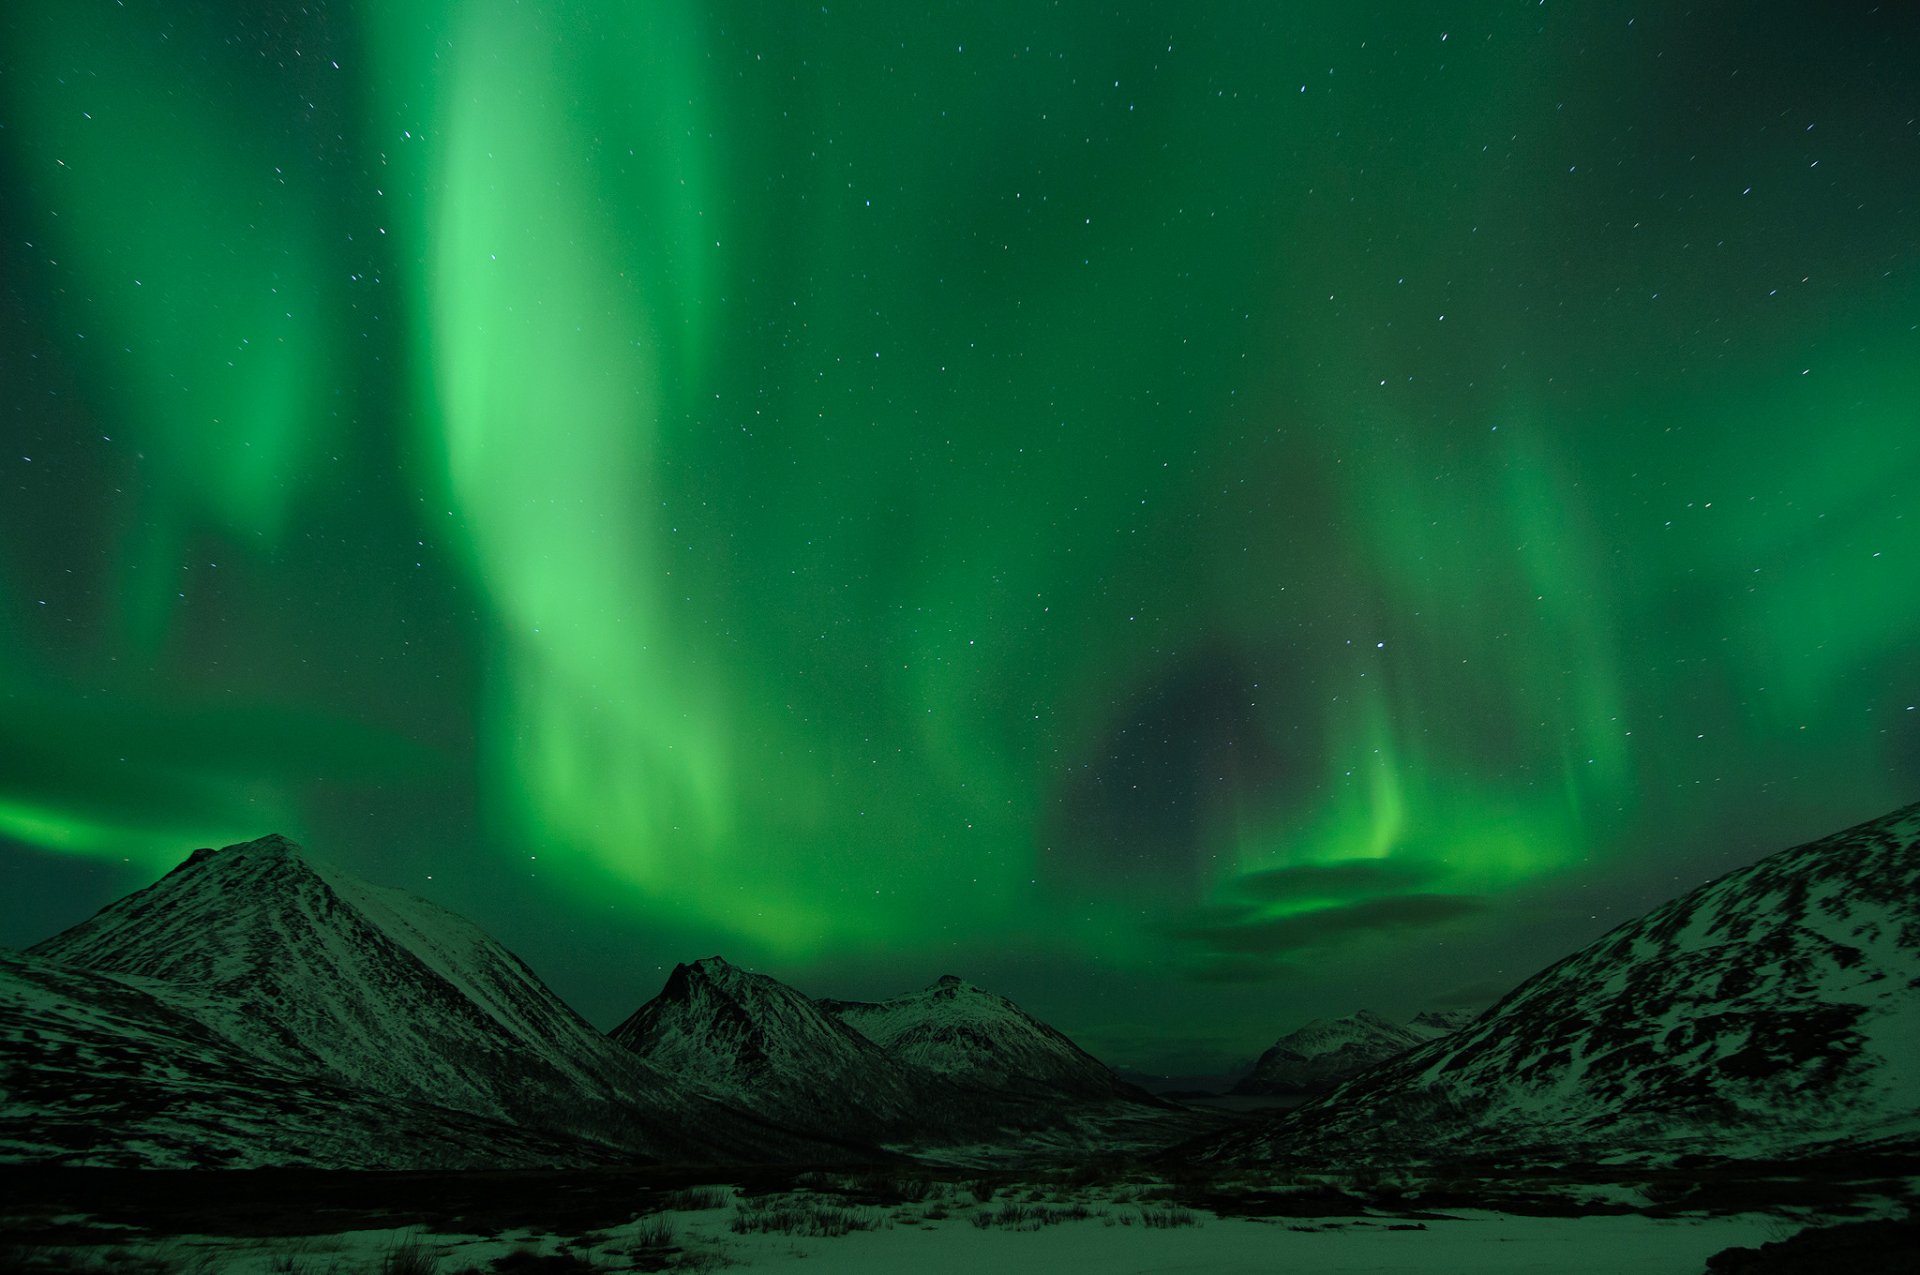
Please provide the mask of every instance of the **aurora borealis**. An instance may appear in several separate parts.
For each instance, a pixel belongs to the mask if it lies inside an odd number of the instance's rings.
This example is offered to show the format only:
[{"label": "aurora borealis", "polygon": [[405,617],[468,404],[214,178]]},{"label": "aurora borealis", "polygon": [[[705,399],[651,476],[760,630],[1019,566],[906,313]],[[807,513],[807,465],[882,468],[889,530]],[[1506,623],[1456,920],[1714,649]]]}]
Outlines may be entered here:
[{"label": "aurora borealis", "polygon": [[899,5],[470,0],[305,5],[15,0],[0,13],[0,375],[0,860],[11,888],[0,942],[28,944],[173,865],[189,848],[284,831],[375,881],[404,886],[473,916],[604,1027],[658,989],[657,967],[717,951],[818,993],[887,995],[953,970],[1008,993],[1117,1064],[1211,1066],[1248,1055],[1304,1016],[1482,997],[1698,879],[1920,796],[1920,16],[1910,6],[1577,4]]}]

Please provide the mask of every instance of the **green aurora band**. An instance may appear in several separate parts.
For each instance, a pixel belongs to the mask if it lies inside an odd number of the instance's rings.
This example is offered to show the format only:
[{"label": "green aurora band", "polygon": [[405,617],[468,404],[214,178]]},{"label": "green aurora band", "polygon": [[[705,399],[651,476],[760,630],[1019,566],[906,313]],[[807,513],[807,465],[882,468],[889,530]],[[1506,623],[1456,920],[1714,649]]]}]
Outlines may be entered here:
[{"label": "green aurora band", "polygon": [[[1915,797],[1920,781],[1920,109],[1913,16],[1801,6],[1636,15],[1617,5],[946,7],[527,0],[268,7],[19,0],[1,17],[9,493],[0,512],[0,851],[43,893],[9,913],[8,942],[28,942],[203,844],[287,830],[358,869],[459,905],[575,990],[612,953],[648,965],[717,950],[829,990],[895,990],[964,960],[1126,1063],[1223,1057],[1303,1013],[1479,994],[1706,873]],[[625,973],[587,1011],[608,1018],[653,990]]]}]

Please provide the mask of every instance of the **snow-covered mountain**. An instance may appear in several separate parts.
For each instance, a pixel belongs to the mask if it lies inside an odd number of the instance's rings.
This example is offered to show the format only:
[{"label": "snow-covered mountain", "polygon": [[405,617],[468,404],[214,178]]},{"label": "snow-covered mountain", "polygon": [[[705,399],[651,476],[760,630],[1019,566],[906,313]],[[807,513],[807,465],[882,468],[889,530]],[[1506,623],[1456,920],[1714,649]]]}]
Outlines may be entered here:
[{"label": "snow-covered mountain", "polygon": [[419,1100],[518,1123],[551,1123],[557,1108],[595,1104],[617,1109],[627,1094],[666,1088],[559,1000],[525,965],[466,920],[413,896],[367,884],[316,859],[283,837],[270,836],[217,851],[200,850],[154,885],[113,903],[87,921],[34,947],[31,954],[97,972],[151,978],[179,1006],[253,1055],[287,1070],[325,1074],[365,1091]]},{"label": "snow-covered mountain", "polygon": [[534,1167],[614,1161],[617,1153],[604,1146],[517,1129],[502,1122],[395,1098],[269,1064],[147,990],[143,980],[105,975],[9,951],[0,951],[0,1159],[96,1167],[221,1168],[299,1165],[365,1169]]},{"label": "snow-covered mountain", "polygon": [[1364,1159],[1369,1155],[1437,1159],[1472,1151],[1524,1151],[1537,1157],[1658,1159],[1686,1153],[1796,1155],[1827,1145],[1920,1138],[1920,849],[1920,804],[1811,843],[1783,851],[1675,899],[1537,974],[1465,1028],[1379,1065],[1337,1090],[1273,1120],[1187,1148],[1201,1158],[1253,1163],[1285,1157]]},{"label": "snow-covered mountain", "polygon": [[699,1097],[607,1039],[555,996],[525,964],[465,919],[403,892],[370,885],[308,854],[284,837],[270,836],[218,850],[199,850],[153,885],[109,905],[87,921],[32,948],[33,957],[137,984],[140,991],[274,1072],[305,1077],[384,1100],[435,1106],[527,1129],[598,1141],[646,1157],[754,1158],[795,1146],[793,1137]]},{"label": "snow-covered mountain", "polygon": [[1010,1096],[1026,1095],[1087,1101],[1118,1098],[1152,1101],[1054,1028],[1030,1016],[1010,1000],[948,974],[924,990],[879,1002],[824,1000],[819,1005],[897,1058],[916,1068],[968,1086]]},{"label": "snow-covered mountain", "polygon": [[714,957],[676,966],[660,993],[613,1031],[612,1037],[652,1065],[719,1102],[821,1137],[862,1138],[940,1155],[953,1148],[1038,1137],[1070,1138],[1120,1107],[1156,1118],[1167,1106],[1127,1084],[1057,1031],[1026,1014],[1011,1002],[948,975],[920,993],[878,1003],[812,999],[767,975],[747,972]]},{"label": "snow-covered mountain", "polygon": [[1481,1010],[1468,1008],[1423,1011],[1408,1022],[1405,1027],[1427,1041],[1459,1031],[1477,1018]]},{"label": "snow-covered mountain", "polygon": [[930,1112],[953,1108],[955,1096],[943,1088],[934,1094],[926,1080],[796,990],[768,976],[741,970],[717,956],[674,967],[661,992],[613,1030],[610,1036],[650,1064],[722,1102],[772,1120],[851,1137],[886,1137],[925,1122]]},{"label": "snow-covered mountain", "polygon": [[1232,1094],[1252,1095],[1320,1093],[1332,1089],[1382,1061],[1435,1038],[1431,1030],[1398,1025],[1370,1011],[1334,1019],[1315,1019],[1283,1036],[1260,1056],[1251,1073],[1233,1086]]},{"label": "snow-covered mountain", "polygon": [[1396,1024],[1366,1009],[1338,1019],[1315,1019],[1282,1037],[1260,1056],[1247,1075],[1234,1084],[1230,1092],[1239,1095],[1288,1095],[1325,1093],[1387,1059],[1462,1028],[1478,1014],[1470,1009],[1424,1011],[1405,1024]]}]

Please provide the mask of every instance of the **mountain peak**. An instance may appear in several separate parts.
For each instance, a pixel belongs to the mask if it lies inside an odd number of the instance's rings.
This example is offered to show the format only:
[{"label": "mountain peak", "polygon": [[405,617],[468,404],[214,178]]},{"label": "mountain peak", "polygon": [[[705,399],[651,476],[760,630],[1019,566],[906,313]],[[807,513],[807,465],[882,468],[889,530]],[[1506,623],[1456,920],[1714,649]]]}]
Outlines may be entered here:
[{"label": "mountain peak", "polygon": [[196,850],[190,857],[190,861],[213,856],[282,857],[305,858],[307,853],[301,845],[283,834],[272,832],[255,839],[222,847],[217,851],[209,849]]},{"label": "mountain peak", "polygon": [[[217,850],[201,849],[156,883],[110,904],[90,919],[33,947],[39,957],[101,975],[138,977],[178,1010],[268,1068],[492,1120],[505,1119],[607,1139],[602,1125],[576,1113],[633,1102],[634,1119],[656,1120],[651,1092],[660,1079],[610,1043],[549,991],[525,965],[471,922],[400,891],[372,885],[306,852],[285,835],[271,834]],[[658,1129],[677,1117],[661,1111]],[[655,1135],[636,1132],[637,1146]]]},{"label": "mountain peak", "polygon": [[764,977],[742,969],[717,955],[676,964],[661,991],[660,998],[684,1003],[705,990],[736,1001],[746,990],[762,983]]},{"label": "mountain peak", "polygon": [[168,874],[185,871],[212,860],[257,859],[288,859],[305,862],[306,856],[304,849],[297,843],[280,833],[270,833],[251,841],[231,844],[217,849],[210,847],[197,847]]},{"label": "mountain peak", "polygon": [[1281,1037],[1259,1059],[1250,1073],[1234,1086],[1233,1093],[1250,1095],[1316,1092],[1331,1088],[1383,1060],[1432,1038],[1437,1032],[1400,1026],[1367,1009],[1345,1017],[1313,1020]]},{"label": "mountain peak", "polygon": [[614,1042],[718,1100],[799,1127],[865,1136],[890,1136],[912,1126],[926,1110],[929,1094],[877,1046],[793,988],[768,975],[745,971],[717,956],[676,965],[660,993],[609,1033]]},{"label": "mountain peak", "polygon": [[905,1063],[955,1081],[998,1092],[1104,1099],[1123,1094],[1126,1088],[1109,1069],[1055,1029],[1035,1019],[1004,996],[972,985],[957,975],[946,974],[918,993],[911,993],[882,1002],[823,1002],[839,1019]]}]

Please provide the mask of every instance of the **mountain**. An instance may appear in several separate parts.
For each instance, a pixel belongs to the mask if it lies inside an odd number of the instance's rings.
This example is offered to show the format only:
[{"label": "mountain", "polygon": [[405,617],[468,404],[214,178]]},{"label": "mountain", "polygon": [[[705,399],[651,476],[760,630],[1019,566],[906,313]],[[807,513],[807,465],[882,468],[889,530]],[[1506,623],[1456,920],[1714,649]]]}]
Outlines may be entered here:
[{"label": "mountain", "polygon": [[595,1124],[586,1108],[601,1107],[611,1119],[632,1092],[669,1087],[617,1050],[554,995],[524,964],[463,918],[396,890],[372,886],[331,867],[283,837],[270,836],[217,851],[199,850],[154,885],[111,904],[87,921],[30,949],[31,954],[95,972],[156,980],[160,993],[251,1054],[284,1070],[325,1075],[354,1087],[537,1127],[567,1108],[567,1124]]},{"label": "mountain", "polygon": [[1652,1163],[1689,1153],[1725,1156],[1800,1155],[1825,1147],[1920,1139],[1920,1071],[1912,1064],[1920,1034],[1920,804],[1811,843],[1783,851],[1675,899],[1538,973],[1461,1031],[1384,1062],[1341,1088],[1268,1122],[1184,1147],[1181,1155],[1256,1164],[1283,1157],[1436,1159],[1475,1153],[1527,1154],[1537,1159],[1634,1159]]},{"label": "mountain", "polygon": [[398,1102],[445,1109],[514,1127],[600,1142],[641,1158],[759,1158],[805,1148],[791,1136],[696,1096],[604,1037],[555,996],[525,964],[465,919],[403,892],[369,885],[275,835],[217,850],[199,850],[155,884],[115,902],[81,924],[34,947],[32,957],[127,982],[268,1070]]},{"label": "mountain", "polygon": [[906,1064],[957,1083],[1005,1095],[1088,1101],[1122,1099],[1153,1102],[1147,1094],[1126,1082],[1055,1029],[1029,1015],[1008,999],[946,974],[925,990],[878,1002],[822,1000],[820,1006]]},{"label": "mountain", "polygon": [[1481,1010],[1462,1008],[1436,1011],[1425,1011],[1417,1015],[1406,1024],[1407,1029],[1419,1035],[1424,1039],[1433,1039],[1459,1031],[1477,1018]]},{"label": "mountain", "polygon": [[943,1086],[935,1086],[796,990],[768,976],[744,971],[717,956],[675,967],[661,992],[613,1030],[610,1037],[656,1068],[725,1103],[775,1120],[852,1137],[886,1137],[925,1122],[930,1111],[954,1107],[956,1098]]},{"label": "mountain", "polygon": [[1463,1009],[1423,1012],[1402,1026],[1366,1010],[1339,1019],[1315,1019],[1279,1039],[1228,1092],[1239,1096],[1325,1093],[1386,1059],[1457,1030],[1472,1021],[1478,1011]]},{"label": "mountain", "polygon": [[1397,1025],[1365,1009],[1353,1015],[1335,1019],[1316,1019],[1283,1036],[1260,1056],[1251,1072],[1229,1091],[1239,1095],[1320,1093],[1332,1089],[1382,1061],[1435,1038],[1430,1030]]},{"label": "mountain", "polygon": [[1059,1033],[1006,1000],[948,975],[920,993],[878,1003],[812,999],[769,976],[745,971],[713,957],[675,967],[661,992],[611,1033],[613,1040],[717,1102],[753,1112],[768,1122],[826,1137],[857,1139],[925,1154],[979,1156],[994,1145],[1066,1147],[1097,1140],[1106,1126],[1162,1123],[1169,1106],[1126,1083]]},{"label": "mountain", "polygon": [[498,1121],[385,1096],[327,1079],[274,1067],[132,981],[0,950],[0,1160],[118,1168],[230,1168],[301,1165],[341,1168],[513,1168],[610,1162],[616,1154],[604,1146],[521,1130]]}]

